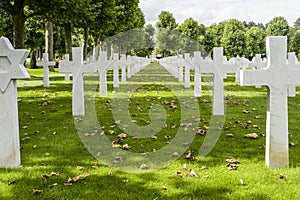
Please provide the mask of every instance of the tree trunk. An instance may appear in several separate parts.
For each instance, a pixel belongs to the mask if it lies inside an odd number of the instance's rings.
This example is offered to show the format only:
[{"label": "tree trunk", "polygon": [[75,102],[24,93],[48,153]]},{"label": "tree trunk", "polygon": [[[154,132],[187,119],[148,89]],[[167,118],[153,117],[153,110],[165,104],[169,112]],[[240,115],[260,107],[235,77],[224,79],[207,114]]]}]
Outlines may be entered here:
[{"label": "tree trunk", "polygon": [[32,51],[31,52],[30,56],[31,54],[30,59],[31,57],[30,61],[30,65],[29,68],[32,69],[36,69],[37,68],[36,63],[37,62],[36,59],[36,55],[34,50]]},{"label": "tree trunk", "polygon": [[19,49],[25,49],[24,36],[24,27],[26,18],[23,12],[24,11],[20,11],[20,12],[15,13],[12,15],[13,23],[13,36],[14,42],[13,40],[14,48]]},{"label": "tree trunk", "polygon": [[93,52],[95,62],[97,59],[98,61],[100,47],[99,42],[99,38],[100,37],[96,36],[94,38],[94,43]]},{"label": "tree trunk", "polygon": [[[47,21],[45,25],[45,52],[48,53],[49,59],[49,61],[53,61],[54,60],[53,43],[53,25],[51,21]],[[54,66],[50,66],[50,71],[55,71],[54,68]]]},{"label": "tree trunk", "polygon": [[88,42],[89,32],[89,28],[85,27],[84,30],[83,46],[83,60],[87,60],[88,48]]},{"label": "tree trunk", "polygon": [[71,25],[65,25],[65,38],[66,50],[66,54],[69,54],[70,56],[70,60],[72,60],[72,36],[71,29]]}]

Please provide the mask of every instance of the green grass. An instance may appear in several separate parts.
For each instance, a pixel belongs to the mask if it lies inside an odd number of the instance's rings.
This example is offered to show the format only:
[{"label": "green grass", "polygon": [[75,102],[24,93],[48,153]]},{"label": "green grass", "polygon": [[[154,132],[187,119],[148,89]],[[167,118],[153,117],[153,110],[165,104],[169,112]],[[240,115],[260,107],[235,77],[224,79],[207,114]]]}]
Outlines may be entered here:
[{"label": "green grass", "polygon": [[[15,169],[0,169],[0,199],[120,199],[300,199],[299,189],[300,185],[300,156],[299,112],[300,96],[289,98],[289,123],[290,141],[298,145],[290,148],[290,168],[270,170],[264,165],[264,157],[265,149],[260,148],[265,142],[265,138],[260,136],[257,140],[244,139],[245,134],[254,132],[260,135],[265,133],[266,88],[242,87],[234,82],[234,78],[231,74],[225,82],[226,108],[226,117],[223,130],[215,147],[204,159],[197,156],[205,136],[196,135],[195,140],[188,148],[196,158],[192,161],[185,158],[185,154],[166,167],[157,171],[138,173],[125,172],[106,165],[92,156],[82,143],[81,137],[93,138],[79,133],[77,121],[72,116],[72,100],[71,96],[72,84],[64,82],[64,76],[55,72],[50,74],[50,88],[42,88],[42,70],[29,70],[31,79],[18,82],[20,135],[22,166]],[[173,141],[180,125],[181,107],[187,106],[180,103],[171,90],[165,87],[166,84],[184,88],[163,70],[159,70],[157,64],[152,64],[134,77],[127,84],[121,84],[121,88],[132,84],[139,85],[135,78],[144,76],[156,68],[157,74],[169,82],[150,81],[138,88],[128,102],[130,106],[129,111],[132,118],[138,125],[143,126],[152,123],[149,113],[150,106],[157,104],[163,105],[166,111],[166,122],[168,126],[156,134],[157,140],[146,138],[134,138],[130,135],[121,142],[120,147],[127,143],[131,148],[128,152],[144,153],[158,150],[166,145],[165,135],[171,135],[169,142]],[[117,126],[111,110],[112,86],[112,76],[109,72],[108,79],[109,96],[104,98],[95,98],[98,122],[103,130],[93,125],[91,130],[102,130],[112,142],[118,140],[118,134],[123,133],[122,127]],[[211,97],[207,87],[204,87],[203,96],[198,99],[201,116],[195,118],[205,118],[195,125],[202,128],[209,125],[211,113]],[[228,171],[225,160],[227,156],[232,156],[240,161],[238,170]],[[174,174],[179,171],[184,175],[190,172],[186,169],[182,169],[185,162],[188,169],[193,169],[200,177],[179,177]],[[70,186],[63,185],[69,179],[85,174],[89,176],[74,183]],[[54,176],[47,179],[41,176],[52,172],[59,173],[59,176]],[[32,194],[32,190],[43,190],[37,194]],[[263,119],[254,119],[257,115],[262,115]],[[232,138],[227,137],[228,133],[235,134]],[[286,179],[279,179],[280,174],[284,175]],[[250,114],[245,114],[242,110],[249,110]],[[87,119],[82,116],[83,123],[82,128]],[[83,170],[78,170],[76,166],[82,166]],[[241,185],[240,178],[247,184]],[[14,179],[15,184],[7,185]],[[209,168],[201,171],[201,166]],[[168,190],[162,190],[162,186],[166,186]],[[181,96],[189,96],[186,92]],[[256,124],[259,129],[252,127]],[[210,177],[204,179],[205,174]],[[142,132],[136,132],[137,136]]]}]

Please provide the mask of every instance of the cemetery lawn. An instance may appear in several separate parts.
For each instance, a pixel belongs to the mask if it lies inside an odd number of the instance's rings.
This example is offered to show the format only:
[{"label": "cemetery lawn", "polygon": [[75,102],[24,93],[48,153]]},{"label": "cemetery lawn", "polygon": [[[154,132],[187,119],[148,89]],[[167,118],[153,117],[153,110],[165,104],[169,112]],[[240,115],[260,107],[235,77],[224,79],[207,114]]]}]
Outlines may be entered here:
[{"label": "cemetery lawn", "polygon": [[[289,98],[289,113],[290,167],[283,169],[269,169],[264,165],[265,143],[266,97],[266,88],[242,87],[234,81],[234,76],[230,76],[225,80],[226,116],[224,126],[219,139],[213,150],[204,158],[199,158],[198,153],[206,135],[197,134],[194,141],[189,147],[190,154],[187,159],[185,154],[166,167],[157,171],[140,173],[132,173],[120,171],[109,167],[92,156],[86,149],[77,133],[75,123],[81,119],[72,117],[72,83],[64,82],[64,75],[54,72],[50,72],[50,88],[42,88],[42,69],[29,70],[32,79],[18,81],[20,137],[22,166],[16,169],[0,169],[0,199],[65,199],[69,200],[78,199],[247,199],[300,199],[300,132],[300,94],[293,98]],[[141,139],[130,136],[124,137],[122,142],[114,148],[122,148],[126,143],[131,147],[128,151],[140,153],[152,152],[163,147],[174,138],[180,124],[180,106],[172,93],[160,85],[149,83],[138,89],[135,96],[130,99],[130,112],[133,122],[143,126],[151,122],[148,114],[151,103],[160,103],[166,108],[168,116],[165,127],[156,135],[158,139],[152,138]],[[96,107],[101,111],[97,114],[99,122],[103,128],[103,133],[112,141],[118,141],[118,135],[124,132],[117,126],[120,122],[112,117],[110,101],[112,94],[112,73],[108,73],[108,97],[96,98]],[[200,132],[204,132],[209,125],[211,112],[211,99],[210,92],[205,86],[209,83],[204,83],[203,96],[198,98],[201,115],[199,121]],[[239,161],[237,169],[228,169],[226,159],[231,156]],[[259,135],[257,139],[243,138],[248,133],[255,133]],[[153,63],[145,69],[159,68],[158,64]],[[87,133],[85,137],[91,137],[91,133]],[[175,78],[173,84],[179,84]],[[143,76],[143,70],[139,75]],[[171,78],[169,74],[163,74]]]}]

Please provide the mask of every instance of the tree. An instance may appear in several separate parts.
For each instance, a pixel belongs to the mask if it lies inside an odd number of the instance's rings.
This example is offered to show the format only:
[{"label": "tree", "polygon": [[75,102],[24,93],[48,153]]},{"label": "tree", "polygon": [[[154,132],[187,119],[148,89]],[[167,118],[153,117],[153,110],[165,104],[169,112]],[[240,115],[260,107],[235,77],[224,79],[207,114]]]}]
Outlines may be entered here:
[{"label": "tree", "polygon": [[266,32],[267,36],[288,36],[290,31],[290,29],[289,25],[287,21],[284,17],[280,16],[278,17],[274,17],[267,25],[267,27]]},{"label": "tree", "polygon": [[243,24],[243,23],[236,19],[231,19],[226,23],[222,39],[221,40],[222,45],[228,58],[238,56],[236,55],[241,55],[244,53],[245,45],[245,28]]},{"label": "tree", "polygon": [[154,39],[155,33],[155,29],[153,25],[152,24],[148,24],[145,26],[145,30],[146,34],[145,37],[145,41],[147,49],[147,54],[148,56],[151,55],[151,54],[154,49],[155,43]]},{"label": "tree", "polygon": [[294,23],[294,27],[296,30],[300,30],[300,16]]},{"label": "tree", "polygon": [[8,38],[11,42],[13,39],[13,32],[12,19],[10,15],[5,12],[4,13],[1,9],[0,12],[0,25],[1,23],[0,30],[0,36],[4,36]]},{"label": "tree", "polygon": [[300,30],[297,30],[291,39],[291,51],[296,52],[299,58],[300,54]]},{"label": "tree", "polygon": [[170,12],[166,11],[162,11],[159,15],[159,19],[157,23],[156,24],[157,29],[158,29],[156,37],[156,45],[158,53],[162,53],[163,57],[171,55],[173,50],[173,52],[178,50],[179,42],[179,34],[176,34],[174,30],[176,29],[178,25],[176,22],[176,20]]},{"label": "tree", "polygon": [[213,47],[221,47],[221,39],[222,39],[225,26],[226,22],[222,22],[218,24],[214,24],[207,28],[205,34],[203,41],[203,47],[206,52],[203,54],[207,55],[212,53]]},{"label": "tree", "polygon": [[12,1],[0,1],[0,9],[1,9],[12,17],[13,27],[13,43],[15,48],[19,49],[23,49],[25,48],[24,37],[24,27],[27,16],[26,10],[24,10],[24,6],[28,5],[28,1],[22,0],[16,0]]},{"label": "tree", "polygon": [[264,30],[258,27],[256,27],[254,26],[246,32],[246,43],[245,41],[246,49],[246,57],[251,58],[255,56],[255,54],[261,54],[265,53],[265,41],[266,35]]}]

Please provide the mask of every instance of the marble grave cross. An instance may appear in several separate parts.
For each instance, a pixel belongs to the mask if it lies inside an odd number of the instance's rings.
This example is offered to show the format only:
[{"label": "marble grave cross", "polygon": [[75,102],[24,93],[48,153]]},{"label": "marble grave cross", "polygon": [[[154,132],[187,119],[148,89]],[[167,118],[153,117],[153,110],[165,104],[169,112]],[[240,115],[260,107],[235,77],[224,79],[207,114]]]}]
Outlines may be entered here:
[{"label": "marble grave cross", "polygon": [[8,39],[2,36],[0,39],[0,100],[0,122],[0,168],[11,168],[20,166],[20,155],[19,132],[18,109],[17,92],[17,88],[16,79],[30,78],[23,64],[25,60],[29,53],[29,51],[25,50],[15,50]]},{"label": "marble grave cross", "polygon": [[86,73],[95,73],[96,71],[96,65],[97,64],[93,63],[84,64],[83,59],[83,52],[82,48],[78,47],[74,47],[73,49],[72,47],[72,52],[73,60],[69,66],[60,66],[59,71],[61,73],[69,73],[73,74],[73,78],[72,97],[72,112],[73,116],[85,115],[84,93],[84,83],[83,81],[85,72]]},{"label": "marble grave cross", "polygon": [[50,83],[49,82],[49,66],[55,66],[55,62],[53,61],[49,61],[48,54],[49,53],[43,53],[43,56],[42,61],[37,63],[37,66],[42,66],[43,68],[43,83],[44,87],[49,87]]},{"label": "marble grave cross", "polygon": [[268,87],[267,110],[266,131],[266,150],[265,163],[270,168],[276,168],[287,167],[289,163],[288,128],[288,88],[295,85],[300,84],[300,70],[295,69],[293,68],[300,67],[298,64],[287,63],[287,37],[283,36],[271,36],[273,37],[268,37],[266,43],[268,64],[267,68],[255,71],[241,71],[241,86],[253,86],[260,85]]},{"label": "marble grave cross", "polygon": [[[59,63],[59,66],[64,66],[62,67],[58,67],[61,68],[69,68],[67,67],[71,66],[72,62],[70,61],[69,54],[65,54],[65,56],[64,60]],[[65,73],[65,81],[68,82],[70,81],[70,75],[69,73]]]},{"label": "marble grave cross", "polygon": [[[195,61],[195,70],[198,66],[200,69],[198,73],[209,74],[213,74],[214,78],[213,91],[213,115],[223,115],[225,114],[224,107],[224,84],[223,79],[226,79],[227,75],[227,73],[236,73],[237,69],[235,65],[228,61],[227,60],[223,55],[223,48],[221,47],[216,48],[216,46],[213,50],[213,54],[214,58],[213,60],[208,59],[208,58],[204,60],[201,58],[201,54],[200,52],[196,52],[194,53]],[[195,72],[196,74],[196,69]]]}]

